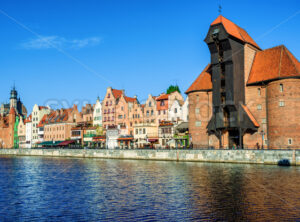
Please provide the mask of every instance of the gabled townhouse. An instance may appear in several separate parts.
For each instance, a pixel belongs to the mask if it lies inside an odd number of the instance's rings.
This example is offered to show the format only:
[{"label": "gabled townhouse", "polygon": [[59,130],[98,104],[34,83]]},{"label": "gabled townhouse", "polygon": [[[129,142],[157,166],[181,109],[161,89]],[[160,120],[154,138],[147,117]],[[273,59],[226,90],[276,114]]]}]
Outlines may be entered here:
[{"label": "gabled townhouse", "polygon": [[134,125],[138,124],[142,124],[143,122],[144,113],[143,112],[143,107],[139,102],[137,99],[136,95],[134,98],[128,97],[126,97],[126,99],[128,106],[128,112],[129,110],[128,117],[129,126],[128,129],[128,134],[133,136],[134,135],[133,130],[134,129]]},{"label": "gabled townhouse", "polygon": [[86,104],[86,105],[82,107],[82,112],[81,110],[82,118],[83,122],[86,122],[92,124],[93,122],[93,115],[94,109],[92,105],[90,104]]},{"label": "gabled townhouse", "polygon": [[25,122],[26,132],[26,144],[25,148],[31,148],[32,146],[32,114],[31,114],[25,119],[24,124]]},{"label": "gabled townhouse", "polygon": [[95,104],[93,114],[93,126],[102,126],[102,105],[100,101],[100,98],[98,97]]},{"label": "gabled townhouse", "polygon": [[38,130],[37,126],[45,114],[49,114],[51,110],[50,107],[40,106],[39,107],[36,103],[33,108],[32,115],[32,146],[36,146],[34,145],[39,141]]},{"label": "gabled townhouse", "polygon": [[115,126],[116,124],[116,109],[117,103],[121,96],[124,92],[123,90],[119,90],[108,87],[107,90],[106,94],[102,102],[102,112],[103,128],[105,129],[109,126]]},{"label": "gabled townhouse", "polygon": [[177,100],[175,100],[171,106],[168,111],[168,121],[177,122],[182,121],[182,107],[179,101]]},{"label": "gabled townhouse", "polygon": [[25,123],[23,119],[23,117],[20,117],[19,123],[18,126],[18,134],[19,148],[25,148],[26,146],[26,127]]},{"label": "gabled townhouse", "polygon": [[169,110],[172,106],[175,101],[177,100],[181,106],[184,102],[184,99],[182,95],[177,91],[176,91],[169,94],[165,94],[165,93],[162,94],[156,98],[157,103],[156,104],[158,114],[157,115],[158,123],[163,121],[167,121],[169,118]]},{"label": "gabled townhouse", "polygon": [[158,124],[157,117],[157,112],[156,97],[149,94],[147,99],[145,103],[143,108],[144,110],[144,121],[142,122],[147,123]]}]

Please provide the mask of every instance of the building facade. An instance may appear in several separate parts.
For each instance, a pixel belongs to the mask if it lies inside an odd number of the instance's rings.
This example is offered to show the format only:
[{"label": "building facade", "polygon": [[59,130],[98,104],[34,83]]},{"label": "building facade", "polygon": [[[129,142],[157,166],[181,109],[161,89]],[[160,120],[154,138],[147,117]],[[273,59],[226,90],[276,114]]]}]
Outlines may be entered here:
[{"label": "building facade", "polygon": [[100,98],[98,97],[95,104],[93,114],[93,126],[101,126],[102,128],[102,106],[100,100]]},{"label": "building facade", "polygon": [[24,124],[25,122],[26,134],[26,144],[25,148],[31,148],[32,146],[32,116],[31,114],[25,119]]},{"label": "building facade", "polygon": [[31,132],[32,138],[32,146],[35,146],[39,141],[39,134],[38,125],[45,114],[49,114],[51,110],[50,109],[49,107],[42,106],[38,106],[36,103],[33,108],[32,114],[32,124],[31,129],[32,127],[32,134]]}]

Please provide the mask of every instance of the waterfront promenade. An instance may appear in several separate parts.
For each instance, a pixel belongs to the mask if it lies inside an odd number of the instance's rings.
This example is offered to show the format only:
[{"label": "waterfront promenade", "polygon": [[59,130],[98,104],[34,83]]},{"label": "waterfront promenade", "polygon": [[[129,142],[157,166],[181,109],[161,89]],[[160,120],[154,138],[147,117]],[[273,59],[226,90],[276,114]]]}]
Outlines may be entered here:
[{"label": "waterfront promenade", "polygon": [[0,149],[0,155],[31,156],[63,157],[97,158],[110,159],[124,159],[147,160],[181,161],[206,162],[229,163],[241,163],[264,164],[278,164],[279,161],[288,160],[290,164],[300,166],[300,150],[205,150],[201,149],[187,150],[167,150],[163,149],[153,150],[142,149],[126,150],[89,149]]}]

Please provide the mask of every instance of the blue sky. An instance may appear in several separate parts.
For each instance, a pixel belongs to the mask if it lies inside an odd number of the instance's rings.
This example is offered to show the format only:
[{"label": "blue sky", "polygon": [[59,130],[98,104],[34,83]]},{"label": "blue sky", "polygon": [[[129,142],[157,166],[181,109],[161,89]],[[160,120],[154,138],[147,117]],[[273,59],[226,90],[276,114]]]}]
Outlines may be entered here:
[{"label": "blue sky", "polygon": [[[48,102],[62,106],[68,106],[75,102],[82,103],[86,101],[95,102],[97,96],[103,98],[108,86],[124,90],[128,96],[137,95],[140,101],[144,100],[149,93],[156,95],[164,91],[171,84],[178,84],[182,91],[186,90],[210,60],[208,48],[204,42],[210,23],[218,16],[218,6],[221,0],[211,1],[189,0],[94,0],[77,1],[71,0],[31,0],[27,1],[3,0],[0,6],[0,26],[2,30],[0,37],[1,50],[0,55],[0,71],[1,75],[0,102],[9,101],[9,92],[14,81],[24,103],[30,112],[35,103],[42,105]],[[221,1],[223,10],[222,14],[246,30],[263,50],[283,43],[298,59],[300,56],[300,4],[300,0],[272,1],[251,0],[247,1],[226,1]]]}]

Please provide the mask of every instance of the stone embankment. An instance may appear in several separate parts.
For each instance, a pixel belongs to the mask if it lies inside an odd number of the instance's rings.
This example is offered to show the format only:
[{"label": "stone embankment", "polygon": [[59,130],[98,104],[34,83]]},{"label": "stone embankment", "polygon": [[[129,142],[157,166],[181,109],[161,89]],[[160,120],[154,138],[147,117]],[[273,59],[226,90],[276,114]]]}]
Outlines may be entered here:
[{"label": "stone embankment", "polygon": [[151,160],[180,161],[212,162],[223,163],[242,163],[265,164],[278,164],[278,161],[284,160],[288,160],[291,165],[300,165],[300,150],[113,150],[79,149],[0,149],[0,155],[3,156],[7,155],[22,156],[34,156],[57,157],[71,157],[94,158],[119,159]]}]

